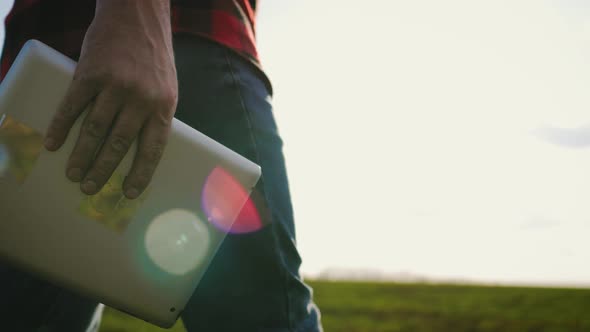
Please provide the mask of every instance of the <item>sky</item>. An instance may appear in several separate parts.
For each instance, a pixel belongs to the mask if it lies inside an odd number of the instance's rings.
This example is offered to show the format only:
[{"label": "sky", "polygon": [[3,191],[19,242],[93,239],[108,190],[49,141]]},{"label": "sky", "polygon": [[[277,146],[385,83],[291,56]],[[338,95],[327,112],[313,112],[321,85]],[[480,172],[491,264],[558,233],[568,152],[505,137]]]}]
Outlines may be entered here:
[{"label": "sky", "polygon": [[[580,0],[518,0],[478,1],[469,0],[363,1],[319,0],[261,0],[257,31],[261,60],[274,85],[274,111],[283,140],[296,220],[298,247],[303,258],[302,273],[311,278],[330,268],[416,274],[432,278],[463,279],[486,282],[576,285],[590,285],[590,175],[590,100],[587,93],[590,82],[590,5]],[[12,1],[0,0],[0,15],[4,16]]]}]

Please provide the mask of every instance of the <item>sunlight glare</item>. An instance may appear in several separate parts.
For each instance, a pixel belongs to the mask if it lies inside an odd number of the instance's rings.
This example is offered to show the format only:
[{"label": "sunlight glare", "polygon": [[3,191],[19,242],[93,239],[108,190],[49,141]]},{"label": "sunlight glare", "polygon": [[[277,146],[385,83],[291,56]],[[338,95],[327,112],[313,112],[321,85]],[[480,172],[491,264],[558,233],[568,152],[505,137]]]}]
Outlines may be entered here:
[{"label": "sunlight glare", "polygon": [[145,238],[145,246],[149,257],[155,264],[164,270],[172,274],[181,275],[185,274],[199,266],[205,259],[209,253],[210,241],[210,235],[207,225],[198,217],[190,211],[181,209],[174,209],[163,213],[156,217],[148,227]]}]

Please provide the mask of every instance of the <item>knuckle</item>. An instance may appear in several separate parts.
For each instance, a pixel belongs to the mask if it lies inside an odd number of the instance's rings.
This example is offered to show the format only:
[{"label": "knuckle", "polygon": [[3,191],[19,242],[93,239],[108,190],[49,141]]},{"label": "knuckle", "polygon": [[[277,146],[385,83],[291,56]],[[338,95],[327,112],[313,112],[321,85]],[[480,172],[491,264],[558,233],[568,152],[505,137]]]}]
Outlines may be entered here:
[{"label": "knuckle", "polygon": [[133,97],[141,94],[141,84],[136,80],[126,77],[122,75],[115,75],[110,78],[109,84],[113,89],[121,94],[131,96]]},{"label": "knuckle", "polygon": [[140,95],[139,97],[141,98],[146,105],[154,106],[158,105],[162,102],[162,98],[161,93],[157,89],[149,88],[145,88],[140,91],[139,90]]},{"label": "knuckle", "polygon": [[168,115],[162,112],[157,112],[152,118],[155,123],[156,124],[163,127],[170,127],[171,125],[172,120],[172,116],[168,116]]},{"label": "knuckle", "polygon": [[100,85],[106,88],[110,89],[114,92],[120,95],[124,95],[134,93],[137,88],[137,83],[133,80],[129,78],[122,74],[114,73],[111,71],[104,70],[96,74],[94,78],[98,83]]},{"label": "knuckle", "polygon": [[158,101],[161,106],[167,107],[171,107],[175,105],[177,101],[178,97],[178,93],[177,90],[172,87],[167,87],[159,89],[158,97]]},{"label": "knuckle", "polygon": [[177,102],[177,93],[172,89],[144,89],[142,97],[147,104],[153,106],[157,108],[162,108],[169,109],[174,108]]},{"label": "knuckle", "polygon": [[115,151],[115,152],[122,153],[126,152],[129,148],[131,144],[130,140],[127,138],[119,135],[115,135],[111,138],[110,143],[110,145],[111,149]]},{"label": "knuckle", "polygon": [[178,99],[178,93],[174,90],[170,89],[172,90],[168,91],[164,94],[163,101],[163,106],[168,109],[173,109],[176,107]]},{"label": "knuckle", "polygon": [[85,125],[84,128],[85,133],[90,136],[94,138],[101,138],[106,130],[106,126],[103,121],[96,119],[89,119]]},{"label": "knuckle", "polygon": [[122,78],[118,78],[117,80],[113,82],[113,86],[120,91],[126,94],[133,96],[139,95],[141,91],[141,88],[138,82],[128,79]]}]

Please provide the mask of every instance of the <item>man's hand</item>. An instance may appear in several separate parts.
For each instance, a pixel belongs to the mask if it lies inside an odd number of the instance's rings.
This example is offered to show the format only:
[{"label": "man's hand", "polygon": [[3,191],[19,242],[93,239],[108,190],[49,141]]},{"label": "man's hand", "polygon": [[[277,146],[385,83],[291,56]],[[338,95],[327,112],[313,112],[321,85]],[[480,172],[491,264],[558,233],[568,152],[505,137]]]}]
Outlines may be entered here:
[{"label": "man's hand", "polygon": [[95,17],[86,34],[73,80],[61,105],[50,124],[44,146],[51,151],[57,150],[64,142],[73,124],[86,107],[90,106],[81,128],[77,142],[67,164],[66,175],[70,180],[81,183],[81,191],[90,195],[97,193],[110,177],[136,138],[138,139],[138,149],[131,169],[123,185],[125,195],[131,199],[136,198],[147,186],[161,157],[166,144],[177,102],[177,81],[171,37],[169,0],[98,0]]}]

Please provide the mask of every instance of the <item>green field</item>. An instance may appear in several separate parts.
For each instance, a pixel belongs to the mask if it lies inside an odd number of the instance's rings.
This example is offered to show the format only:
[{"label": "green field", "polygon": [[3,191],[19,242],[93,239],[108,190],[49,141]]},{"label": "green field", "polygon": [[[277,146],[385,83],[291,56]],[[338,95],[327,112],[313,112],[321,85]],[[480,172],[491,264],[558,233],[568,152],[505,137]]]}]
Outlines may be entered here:
[{"label": "green field", "polygon": [[[473,332],[485,331],[512,332],[590,332],[590,290],[568,289],[447,285],[376,283],[310,281],[315,290],[315,298],[322,312],[323,325],[326,332],[370,332],[403,331],[427,332],[436,331]],[[149,325],[112,309],[105,309],[101,332],[116,332],[133,331],[144,332],[167,331]],[[185,331],[180,321],[171,331]]]}]

